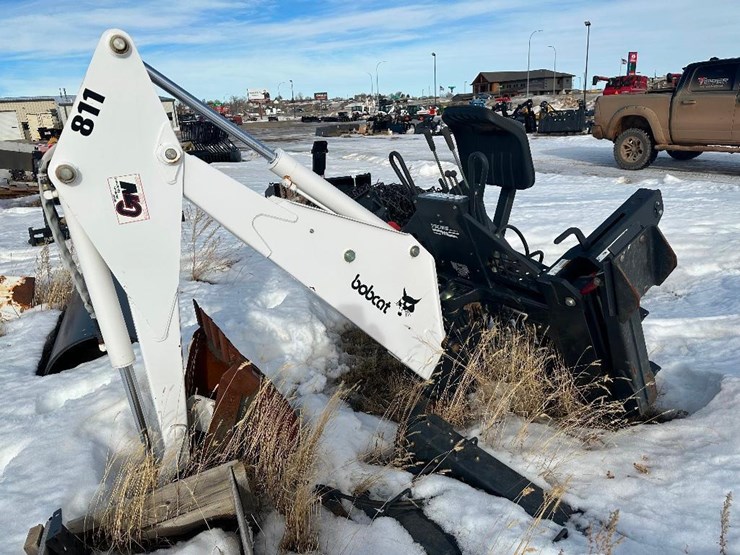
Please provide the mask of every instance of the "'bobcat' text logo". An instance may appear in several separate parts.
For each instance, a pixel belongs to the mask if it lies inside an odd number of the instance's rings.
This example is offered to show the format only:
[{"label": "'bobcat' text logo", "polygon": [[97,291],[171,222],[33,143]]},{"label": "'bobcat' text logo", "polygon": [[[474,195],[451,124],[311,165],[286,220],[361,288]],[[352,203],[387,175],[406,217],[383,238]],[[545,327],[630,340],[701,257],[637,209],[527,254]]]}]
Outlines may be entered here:
[{"label": "'bobcat' text logo", "polygon": [[122,200],[119,200],[116,205],[116,212],[123,216],[134,218],[140,216],[143,210],[140,201],[137,189],[134,183],[119,181],[121,189]]},{"label": "'bobcat' text logo", "polygon": [[402,298],[395,304],[399,307],[398,316],[401,316],[404,312],[406,316],[410,316],[414,312],[416,304],[422,299],[415,299],[409,296],[404,287]]},{"label": "'bobcat' text logo", "polygon": [[365,298],[369,302],[385,314],[387,313],[387,311],[391,304],[389,301],[386,301],[373,291],[373,285],[369,285],[363,284],[360,280],[360,274],[357,274],[351,284],[352,288],[358,292],[358,294]]}]

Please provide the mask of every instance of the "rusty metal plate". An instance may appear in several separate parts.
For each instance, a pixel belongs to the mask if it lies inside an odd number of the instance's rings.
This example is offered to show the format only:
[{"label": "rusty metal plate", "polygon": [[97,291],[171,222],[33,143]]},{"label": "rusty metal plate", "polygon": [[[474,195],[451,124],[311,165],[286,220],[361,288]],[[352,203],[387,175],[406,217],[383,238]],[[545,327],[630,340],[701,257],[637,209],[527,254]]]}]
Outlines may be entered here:
[{"label": "rusty metal plate", "polygon": [[[198,394],[215,400],[215,408],[204,444],[206,452],[228,442],[236,425],[243,419],[250,405],[260,397],[255,413],[259,419],[281,422],[280,427],[270,426],[273,431],[278,430],[281,437],[287,442],[294,445],[299,429],[297,416],[288,402],[258,368],[239,352],[215,323],[194,301],[197,320],[200,326],[194,334],[190,346],[186,373],[185,386],[188,397]],[[256,424],[250,419],[250,426]]]},{"label": "rusty metal plate", "polygon": [[17,316],[22,312],[32,307],[35,289],[35,279],[32,277],[20,277],[0,275],[0,314],[6,318],[11,318]]}]

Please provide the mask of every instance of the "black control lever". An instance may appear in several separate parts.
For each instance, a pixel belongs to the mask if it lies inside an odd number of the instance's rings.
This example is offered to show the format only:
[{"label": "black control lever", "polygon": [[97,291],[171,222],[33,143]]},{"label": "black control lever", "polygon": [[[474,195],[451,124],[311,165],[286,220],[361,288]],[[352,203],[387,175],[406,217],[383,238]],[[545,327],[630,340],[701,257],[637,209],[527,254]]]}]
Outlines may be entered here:
[{"label": "black control lever", "polygon": [[460,171],[462,180],[465,185],[465,187],[469,192],[470,186],[463,170],[462,164],[458,155],[456,149],[454,142],[452,138],[452,133],[448,127],[443,127],[441,132],[446,142],[448,147],[452,153],[456,163]]},{"label": "black control lever", "polygon": [[[489,163],[487,157],[480,152],[473,152],[468,159],[468,175],[473,185],[468,191],[470,213],[482,224],[487,225],[490,223],[483,207],[483,197],[488,176],[489,168]],[[475,181],[476,171],[476,166],[480,168],[480,177]]]},{"label": "black control lever", "polygon": [[431,131],[425,128],[423,132],[429,147],[434,156],[436,162],[441,176],[439,182],[442,188],[442,191],[446,193],[450,192],[445,179],[445,173],[441,165],[441,163],[436,151],[436,145],[435,145]]},{"label": "black control lever", "polygon": [[555,244],[560,244],[564,240],[571,235],[575,236],[579,243],[584,249],[588,249],[590,245],[588,243],[585,236],[579,228],[574,227],[570,227],[563,232],[557,237],[553,240]]},{"label": "black control lever", "polygon": [[400,153],[396,151],[392,151],[389,155],[389,161],[394,171],[398,177],[401,183],[408,191],[412,196],[416,194],[416,187],[408,169]]}]

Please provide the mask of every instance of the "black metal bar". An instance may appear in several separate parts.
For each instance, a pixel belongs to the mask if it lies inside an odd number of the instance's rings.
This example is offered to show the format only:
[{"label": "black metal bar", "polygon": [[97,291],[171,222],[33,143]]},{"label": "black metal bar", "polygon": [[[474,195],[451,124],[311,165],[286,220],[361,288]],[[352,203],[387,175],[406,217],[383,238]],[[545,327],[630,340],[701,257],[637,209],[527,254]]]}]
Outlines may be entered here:
[{"label": "black metal bar", "polygon": [[409,425],[404,436],[410,453],[419,464],[416,469],[419,473],[428,472],[438,472],[467,483],[488,493],[509,499],[520,506],[533,517],[543,517],[563,526],[573,514],[578,512],[565,502],[547,497],[543,489],[496,459],[477,445],[477,440],[469,440],[458,434],[448,422],[435,415],[429,414],[415,418]]}]

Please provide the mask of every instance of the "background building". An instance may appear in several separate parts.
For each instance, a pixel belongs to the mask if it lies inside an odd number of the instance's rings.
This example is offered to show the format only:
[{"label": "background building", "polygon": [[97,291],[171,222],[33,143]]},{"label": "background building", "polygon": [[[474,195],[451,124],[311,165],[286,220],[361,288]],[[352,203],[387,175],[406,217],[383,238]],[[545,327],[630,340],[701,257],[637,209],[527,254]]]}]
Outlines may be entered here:
[{"label": "background building", "polygon": [[[47,97],[26,97],[0,98],[0,140],[16,140],[39,141],[48,139],[51,133],[62,129],[71,112],[75,96],[49,96]],[[179,129],[179,123],[175,106],[175,99],[166,97],[160,97],[164,109],[174,129]]]},{"label": "background building", "polygon": [[[500,72],[482,72],[472,81],[472,89],[474,94],[485,93],[513,96],[519,94],[526,94],[527,86],[527,71],[502,71]],[[537,69],[529,71],[529,89],[530,95],[537,95],[552,94],[554,89],[556,93],[572,90],[572,80],[575,75],[542,69]],[[555,81],[553,90],[553,77]]]}]

